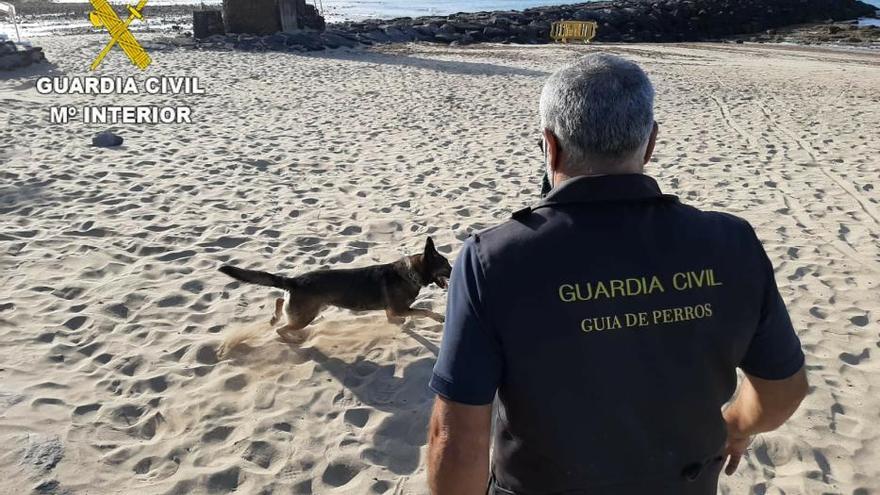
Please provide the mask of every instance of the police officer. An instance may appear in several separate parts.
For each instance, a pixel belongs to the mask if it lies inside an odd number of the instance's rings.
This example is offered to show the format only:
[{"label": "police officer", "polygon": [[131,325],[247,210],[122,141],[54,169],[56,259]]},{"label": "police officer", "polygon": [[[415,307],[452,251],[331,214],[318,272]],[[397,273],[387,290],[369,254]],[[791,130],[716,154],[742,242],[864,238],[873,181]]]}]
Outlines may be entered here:
[{"label": "police officer", "polygon": [[[430,488],[437,495],[468,495],[489,492],[499,494],[716,494],[719,471],[733,473],[752,435],[777,428],[794,412],[807,391],[803,353],[774,280],[773,267],[748,222],[724,213],[700,211],[662,193],[654,180],[642,173],[653,152],[658,129],[653,117],[653,87],[644,72],[635,64],[610,55],[593,54],[553,74],[544,86],[540,103],[545,161],[552,192],[535,206],[516,212],[510,220],[467,239],[453,268],[443,341],[430,386],[437,395],[430,425],[428,467]],[[497,394],[493,460],[489,461],[492,403]],[[746,374],[735,400],[722,411],[737,388],[737,367]]]}]

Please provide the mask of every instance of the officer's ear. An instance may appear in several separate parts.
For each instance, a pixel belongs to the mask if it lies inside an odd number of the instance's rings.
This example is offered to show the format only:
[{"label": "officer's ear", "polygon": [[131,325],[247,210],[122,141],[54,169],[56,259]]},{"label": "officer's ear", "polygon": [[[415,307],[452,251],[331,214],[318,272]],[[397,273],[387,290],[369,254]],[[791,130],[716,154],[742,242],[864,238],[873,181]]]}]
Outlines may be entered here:
[{"label": "officer's ear", "polygon": [[659,124],[655,121],[649,138],[647,146],[643,164],[647,164],[650,160],[653,154],[659,129]]},{"label": "officer's ear", "polygon": [[561,154],[561,150],[558,139],[553,132],[546,128],[543,130],[544,142],[544,151],[546,158],[546,163],[548,163],[551,171],[558,171],[559,169]]}]

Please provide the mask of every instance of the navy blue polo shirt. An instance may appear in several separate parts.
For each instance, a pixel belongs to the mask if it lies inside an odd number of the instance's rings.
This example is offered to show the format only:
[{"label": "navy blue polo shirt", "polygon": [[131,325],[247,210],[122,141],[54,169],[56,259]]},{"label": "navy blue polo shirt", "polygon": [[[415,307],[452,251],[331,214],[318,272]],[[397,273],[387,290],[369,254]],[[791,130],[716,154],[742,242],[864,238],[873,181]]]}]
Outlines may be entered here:
[{"label": "navy blue polo shirt", "polygon": [[[444,337],[429,388],[451,401],[473,405],[490,404],[498,393],[499,406],[494,443],[493,471],[500,493],[643,493],[671,490],[675,493],[714,493],[726,433],[720,410],[736,389],[736,367],[755,377],[783,380],[798,371],[805,363],[800,344],[776,285],[772,265],[749,223],[732,215],[696,210],[661,192],[655,181],[643,174],[576,178],[562,184],[537,206],[517,212],[511,220],[468,238],[454,264],[448,296]],[[681,475],[694,465],[702,466],[701,477]]]}]

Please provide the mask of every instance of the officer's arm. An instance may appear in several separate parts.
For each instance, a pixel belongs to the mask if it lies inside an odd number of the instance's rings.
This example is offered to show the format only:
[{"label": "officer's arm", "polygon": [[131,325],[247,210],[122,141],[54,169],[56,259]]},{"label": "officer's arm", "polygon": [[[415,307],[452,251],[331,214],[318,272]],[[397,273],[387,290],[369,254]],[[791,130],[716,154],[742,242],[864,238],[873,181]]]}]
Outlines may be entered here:
[{"label": "officer's arm", "polygon": [[726,470],[727,474],[733,474],[751,435],[774,430],[782,425],[795,412],[807,393],[809,388],[804,366],[794,374],[788,378],[777,380],[767,380],[746,374],[736,399],[723,413],[728,429],[729,445],[742,444],[742,449],[729,449],[730,459]]},{"label": "officer's arm", "polygon": [[450,401],[442,397],[438,396],[435,402],[429,428],[428,467],[429,486],[433,495],[481,495],[485,493],[488,481],[489,469],[489,453],[492,405],[473,406]]},{"label": "officer's arm", "polygon": [[759,270],[764,272],[764,288],[761,301],[760,316],[748,347],[739,364],[745,375],[736,398],[723,414],[728,430],[726,452],[729,457],[726,472],[729,476],[734,472],[753,435],[778,428],[795,412],[809,390],[804,365],[805,357],[784,302],[778,290],[772,264],[756,235],[751,231],[753,246],[759,257]]},{"label": "officer's arm", "polygon": [[735,432],[745,435],[751,435],[774,430],[783,424],[795,412],[808,391],[808,384],[804,367],[788,379],[776,380],[767,380],[751,376],[746,374],[737,397],[731,406],[724,411],[724,416],[729,426],[733,427]]}]

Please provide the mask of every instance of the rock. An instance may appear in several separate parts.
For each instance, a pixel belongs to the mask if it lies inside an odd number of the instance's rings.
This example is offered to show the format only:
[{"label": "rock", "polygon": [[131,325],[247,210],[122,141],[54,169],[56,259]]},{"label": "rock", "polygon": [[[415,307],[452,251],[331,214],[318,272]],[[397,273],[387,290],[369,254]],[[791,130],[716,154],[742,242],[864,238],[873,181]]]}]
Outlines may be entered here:
[{"label": "rock", "polygon": [[385,34],[388,38],[389,42],[393,43],[397,43],[413,41],[415,38],[414,30],[408,29],[402,29],[398,27],[390,27],[385,30]]},{"label": "rock", "polygon": [[449,23],[445,23],[439,28],[438,33],[455,35],[454,34],[458,31],[457,30],[453,25]]},{"label": "rock", "polygon": [[489,23],[494,26],[505,27],[511,25],[511,19],[507,17],[503,16],[492,16]]},{"label": "rock", "polygon": [[293,48],[300,48],[306,51],[317,51],[325,48],[325,44],[322,40],[321,34],[316,32],[298,32],[294,33],[281,33],[285,40],[284,44],[288,49]]},{"label": "rock", "polygon": [[357,40],[346,35],[328,31],[321,34],[321,39],[324,43],[325,47],[330,48],[347,47],[351,48],[356,46],[359,44]]},{"label": "rock", "polygon": [[443,26],[450,26],[456,31],[462,32],[470,30],[478,30],[484,27],[479,24],[472,22],[451,21]]},{"label": "rock", "polygon": [[483,29],[483,35],[485,39],[490,40],[505,37],[508,35],[508,31],[509,30],[494,26],[488,26]]},{"label": "rock", "polygon": [[8,41],[0,41],[0,70],[13,70],[25,67],[44,61],[45,57],[40,47],[33,47],[28,43],[24,42],[17,45],[14,42]]},{"label": "rock", "polygon": [[454,33],[438,32],[434,37],[435,41],[446,43],[450,43],[459,40],[459,35]]},{"label": "rock", "polygon": [[437,28],[430,25],[418,25],[413,27],[415,37],[419,41],[433,41],[435,35],[438,31]]},{"label": "rock", "polygon": [[363,34],[363,36],[375,43],[386,43],[390,42],[390,38],[382,31],[378,29],[375,29]]},{"label": "rock", "polygon": [[40,62],[45,61],[45,56],[43,52],[42,53],[42,48],[37,47],[27,50],[27,54],[29,58],[31,64]]},{"label": "rock", "polygon": [[270,50],[276,51],[280,51],[284,50],[287,46],[287,41],[288,39],[285,33],[276,33],[271,35],[263,37],[262,40],[263,45]]},{"label": "rock", "polygon": [[451,43],[451,45],[461,46],[473,44],[475,41],[473,37],[469,35],[466,34],[457,40]]},{"label": "rock", "polygon": [[120,146],[123,142],[123,138],[109,131],[104,131],[95,135],[92,139],[92,146],[101,147],[113,147]]}]

